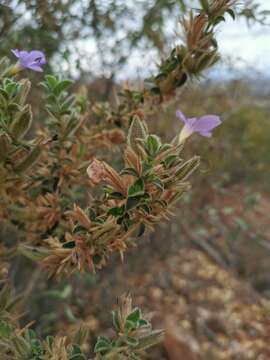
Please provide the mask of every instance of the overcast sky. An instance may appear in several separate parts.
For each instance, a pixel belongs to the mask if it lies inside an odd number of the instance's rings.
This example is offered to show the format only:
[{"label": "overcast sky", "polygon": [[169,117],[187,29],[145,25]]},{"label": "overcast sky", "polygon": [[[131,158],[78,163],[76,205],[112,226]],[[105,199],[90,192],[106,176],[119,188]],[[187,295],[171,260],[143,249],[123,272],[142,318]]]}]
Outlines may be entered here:
[{"label": "overcast sky", "polygon": [[[270,26],[253,25],[252,27],[248,27],[244,19],[233,21],[229,20],[221,26],[221,30],[218,36],[220,48],[220,52],[225,56],[230,56],[236,59],[240,57],[243,61],[237,62],[238,66],[242,67],[246,64],[250,67],[254,66],[256,70],[267,71],[268,75],[270,74]],[[262,7],[266,10],[270,10],[270,0],[261,0]]]}]

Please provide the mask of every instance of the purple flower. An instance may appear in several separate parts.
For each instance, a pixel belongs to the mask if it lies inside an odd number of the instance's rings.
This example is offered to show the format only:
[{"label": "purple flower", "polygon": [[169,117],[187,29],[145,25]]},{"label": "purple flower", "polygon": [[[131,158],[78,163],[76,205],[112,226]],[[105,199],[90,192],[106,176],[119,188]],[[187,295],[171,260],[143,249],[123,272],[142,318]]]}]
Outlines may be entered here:
[{"label": "purple flower", "polygon": [[176,116],[184,123],[184,127],[183,127],[179,136],[179,142],[181,143],[193,133],[196,132],[200,134],[201,136],[210,137],[212,136],[212,130],[221,124],[221,121],[219,117],[215,115],[206,115],[199,118],[186,118],[184,114],[179,110],[176,111]]},{"label": "purple flower", "polygon": [[29,51],[31,52],[24,51],[20,51],[16,49],[13,49],[12,52],[18,59],[19,61],[19,66],[22,68],[26,68],[30,69],[34,71],[41,72],[43,71],[42,67],[46,62],[45,56],[43,52],[37,50]]}]

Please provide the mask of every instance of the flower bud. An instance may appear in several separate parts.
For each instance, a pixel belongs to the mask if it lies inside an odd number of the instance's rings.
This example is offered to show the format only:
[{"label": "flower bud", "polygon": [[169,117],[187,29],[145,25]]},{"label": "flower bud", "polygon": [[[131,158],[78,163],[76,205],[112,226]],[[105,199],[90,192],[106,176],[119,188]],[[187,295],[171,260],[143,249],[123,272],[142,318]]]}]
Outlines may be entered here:
[{"label": "flower bud", "polygon": [[94,159],[87,169],[87,173],[92,183],[95,185],[99,184],[100,182],[104,180],[105,176],[105,171],[103,162],[100,161],[96,159]]}]

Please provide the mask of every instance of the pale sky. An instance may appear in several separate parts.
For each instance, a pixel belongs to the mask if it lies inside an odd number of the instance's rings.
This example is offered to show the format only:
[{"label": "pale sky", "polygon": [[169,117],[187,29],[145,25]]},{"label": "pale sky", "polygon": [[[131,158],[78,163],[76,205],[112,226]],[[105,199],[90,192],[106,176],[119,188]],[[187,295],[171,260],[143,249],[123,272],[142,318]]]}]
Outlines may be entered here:
[{"label": "pale sky", "polygon": [[[218,36],[220,51],[223,56],[229,56],[236,59],[239,58],[243,61],[236,62],[238,67],[244,67],[246,63],[250,67],[255,67],[256,70],[263,71],[267,71],[268,75],[270,74],[270,25],[267,26],[255,25],[248,27],[244,19],[235,21],[228,19],[227,22],[222,25]],[[270,0],[261,0],[262,7],[266,10],[270,10]]]}]

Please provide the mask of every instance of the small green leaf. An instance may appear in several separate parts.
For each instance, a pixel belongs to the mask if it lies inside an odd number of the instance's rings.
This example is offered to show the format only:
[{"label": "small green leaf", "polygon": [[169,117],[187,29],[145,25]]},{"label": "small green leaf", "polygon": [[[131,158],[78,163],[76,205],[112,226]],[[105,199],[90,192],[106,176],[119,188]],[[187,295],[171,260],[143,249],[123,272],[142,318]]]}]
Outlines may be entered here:
[{"label": "small green leaf", "polygon": [[163,163],[165,168],[167,169],[173,166],[178,157],[177,155],[173,154],[168,156],[167,156],[162,163]]},{"label": "small green leaf", "polygon": [[155,156],[158,152],[161,146],[161,142],[158,136],[154,135],[148,135],[146,141],[146,147],[148,152],[150,156]]},{"label": "small green leaf", "polygon": [[46,341],[49,346],[50,350],[53,344],[54,340],[53,336],[49,335],[46,337]]},{"label": "small green leaf", "polygon": [[122,175],[131,175],[135,177],[139,177],[139,175],[135,169],[133,168],[125,168],[119,173]]},{"label": "small green leaf", "polygon": [[160,343],[163,339],[164,335],[164,331],[162,330],[155,330],[150,333],[143,336],[139,339],[139,343],[136,347],[136,350],[144,350],[156,344]]},{"label": "small green leaf", "polygon": [[48,86],[50,90],[52,90],[57,86],[58,82],[58,80],[55,76],[51,75],[46,75],[45,77],[47,86]]},{"label": "small green leaf", "polygon": [[13,94],[14,94],[18,87],[18,84],[14,82],[10,82],[9,85],[8,83],[6,87],[5,85],[5,89],[9,96],[11,98]]},{"label": "small green leaf", "polygon": [[73,344],[72,355],[82,354],[80,347],[76,344],[74,346]]},{"label": "small green leaf", "polygon": [[233,20],[237,19],[236,18],[234,11],[232,9],[229,9],[225,11],[230,15]]},{"label": "small green leaf", "polygon": [[178,78],[175,84],[176,87],[180,87],[184,85],[188,79],[188,77],[186,73],[184,73],[181,75],[182,76]]},{"label": "small green leaf", "polygon": [[7,111],[13,113],[21,111],[21,109],[20,105],[16,104],[18,103],[10,102],[12,103],[9,103],[7,107]]},{"label": "small green leaf", "polygon": [[12,331],[12,330],[9,324],[3,320],[0,320],[0,338],[2,337],[7,338],[11,335]]},{"label": "small green leaf", "polygon": [[36,339],[37,337],[37,336],[36,332],[32,329],[27,329],[26,332],[26,336],[30,339]]},{"label": "small green leaf", "polygon": [[214,20],[214,25],[216,25],[220,23],[221,22],[225,22],[225,20],[224,16],[217,16]]},{"label": "small green leaf", "polygon": [[116,217],[121,216],[122,216],[125,210],[125,207],[123,206],[119,207],[115,207],[110,209],[109,208],[108,215],[112,215]]},{"label": "small green leaf", "polygon": [[20,139],[21,138],[26,134],[30,127],[32,122],[32,116],[31,107],[28,105],[26,105],[21,112],[17,115],[12,123],[11,128],[10,130],[12,134],[16,139]]},{"label": "small green leaf", "polygon": [[126,319],[129,321],[133,321],[131,322],[136,323],[140,320],[141,316],[141,312],[139,308],[135,308],[127,317]]},{"label": "small green leaf", "polygon": [[75,246],[75,241],[70,241],[65,243],[61,246],[64,248],[74,248]]},{"label": "small green leaf", "polygon": [[122,226],[123,225],[125,231],[129,231],[128,230],[132,224],[132,220],[128,219],[130,218],[125,218],[125,216],[122,222]]},{"label": "small green leaf", "polygon": [[143,319],[140,319],[139,321],[139,325],[140,327],[149,326],[149,322]]},{"label": "small green leaf", "polygon": [[131,330],[132,331],[135,330],[137,328],[136,323],[135,323],[132,321],[126,320],[125,325],[125,329],[128,334]]},{"label": "small green leaf", "polygon": [[198,167],[200,163],[200,159],[198,156],[194,156],[194,157],[187,161],[179,167],[175,174],[177,179],[182,180],[184,180],[188,178],[194,170]]},{"label": "small green leaf", "polygon": [[32,353],[37,356],[42,354],[43,352],[43,347],[41,342],[37,339],[32,339],[34,340],[31,340]]},{"label": "small green leaf", "polygon": [[85,228],[81,225],[78,224],[74,227],[73,232],[75,234],[80,234],[85,232]]},{"label": "small green leaf", "polygon": [[82,353],[81,349],[80,349],[79,345],[75,344],[72,349],[72,354],[69,360],[86,360],[86,358]]},{"label": "small green leaf", "polygon": [[14,101],[22,106],[24,105],[29,92],[31,87],[31,82],[27,79],[22,79],[20,82],[20,88],[19,88],[17,93],[15,97],[14,96]]},{"label": "small green leaf", "polygon": [[60,93],[68,88],[73,82],[74,81],[70,80],[66,79],[61,81],[54,87],[53,91],[56,96],[60,95]]},{"label": "small green leaf", "polygon": [[2,310],[7,310],[8,305],[11,297],[11,288],[9,286],[5,286],[1,289],[0,296],[0,312],[4,311]]},{"label": "small green leaf", "polygon": [[106,352],[110,350],[111,348],[111,344],[108,338],[100,336],[98,339],[96,344],[94,350],[95,353]]},{"label": "small green leaf", "polygon": [[142,166],[143,164],[143,175],[145,176],[149,174],[153,168],[153,164],[152,161],[143,161]]},{"label": "small green leaf", "polygon": [[128,337],[128,335],[125,339],[126,343],[131,346],[134,347],[138,345],[139,343],[138,339],[137,339],[133,337]]},{"label": "small green leaf", "polygon": [[138,197],[130,197],[127,199],[126,206],[126,211],[128,211],[134,208],[138,205],[140,204],[141,200],[142,200],[140,196]]},{"label": "small green leaf", "polygon": [[142,204],[141,206],[140,204],[140,208],[139,206],[140,210],[141,210],[147,215],[151,213],[151,209],[148,205],[144,204]]},{"label": "small green leaf", "polygon": [[114,328],[118,331],[120,330],[120,326],[119,315],[118,311],[112,311],[112,319]]},{"label": "small green leaf", "polygon": [[112,199],[120,199],[118,200],[124,199],[124,197],[122,193],[118,192],[113,192],[109,194],[109,198]]},{"label": "small green leaf", "polygon": [[163,191],[164,189],[164,185],[162,181],[158,178],[156,178],[152,180],[152,183],[157,187]]},{"label": "small green leaf", "polygon": [[134,197],[145,194],[144,193],[144,182],[141,178],[137,180],[128,188],[128,197]]}]

